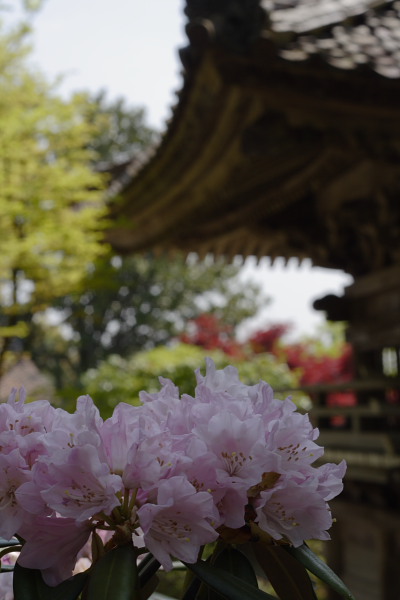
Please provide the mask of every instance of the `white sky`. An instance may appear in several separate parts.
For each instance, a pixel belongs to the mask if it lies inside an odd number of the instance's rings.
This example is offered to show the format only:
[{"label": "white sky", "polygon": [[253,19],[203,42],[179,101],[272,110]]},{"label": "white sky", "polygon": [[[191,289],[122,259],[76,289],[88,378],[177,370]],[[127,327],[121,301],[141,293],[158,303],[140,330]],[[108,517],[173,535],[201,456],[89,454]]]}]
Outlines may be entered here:
[{"label": "white sky", "polygon": [[[103,88],[107,90],[109,99],[124,96],[129,105],[145,107],[149,124],[160,130],[164,129],[176,99],[173,93],[180,89],[181,79],[178,49],[186,44],[184,28],[183,0],[45,0],[43,8],[33,19],[34,34],[32,39],[34,48],[33,61],[50,79],[65,75],[59,90],[66,94],[76,90],[88,90],[95,92]],[[308,261],[299,266],[293,260],[285,268],[279,260],[272,268],[266,259],[257,268],[250,259],[243,269],[243,279],[251,277],[261,282],[271,301],[252,327],[274,322],[291,322],[294,326],[293,332],[295,336],[312,334],[316,327],[323,322],[323,315],[312,310],[312,301],[328,293],[342,294],[344,286],[351,284],[351,278],[343,273],[324,269],[313,269]],[[18,17],[18,10],[9,12],[8,20]],[[9,0],[9,5],[16,7],[19,0]]]}]

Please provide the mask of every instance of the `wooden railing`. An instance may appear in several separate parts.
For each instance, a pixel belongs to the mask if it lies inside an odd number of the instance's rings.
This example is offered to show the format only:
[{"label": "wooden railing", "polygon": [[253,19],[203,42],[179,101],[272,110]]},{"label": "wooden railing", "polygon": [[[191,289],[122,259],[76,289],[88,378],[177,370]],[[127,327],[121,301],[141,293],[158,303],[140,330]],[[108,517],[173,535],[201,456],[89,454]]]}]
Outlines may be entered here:
[{"label": "wooden railing", "polygon": [[[313,425],[321,431],[317,442],[325,448],[324,461],[339,462],[344,458],[348,465],[347,480],[353,480],[386,484],[394,478],[400,480],[400,378],[388,378],[362,380],[333,384],[322,384],[307,386],[293,390],[279,390],[287,392],[301,391],[309,395],[313,404],[310,414]],[[340,406],[337,393],[350,392],[354,395],[354,406]]]}]

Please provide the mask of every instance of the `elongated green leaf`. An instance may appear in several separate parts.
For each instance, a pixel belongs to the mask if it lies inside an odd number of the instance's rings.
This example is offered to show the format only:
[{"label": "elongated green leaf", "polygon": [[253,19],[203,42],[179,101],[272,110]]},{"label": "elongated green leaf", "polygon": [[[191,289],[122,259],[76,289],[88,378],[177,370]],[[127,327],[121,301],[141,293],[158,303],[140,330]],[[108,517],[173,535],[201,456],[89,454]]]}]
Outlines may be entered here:
[{"label": "elongated green leaf", "polygon": [[259,564],[262,568],[271,584],[281,600],[316,600],[315,594],[312,583],[305,567],[300,563],[280,546],[275,546],[263,544],[257,542],[252,544],[253,551]]},{"label": "elongated green leaf", "polygon": [[139,584],[141,588],[146,585],[148,581],[152,579],[152,578],[161,566],[159,562],[150,554],[143,559],[141,563],[139,563],[138,570]]},{"label": "elongated green leaf", "polygon": [[186,564],[187,567],[193,571],[195,575],[214,590],[229,600],[278,600],[273,596],[261,591],[248,583],[233,575],[219,568],[202,561],[192,564]]},{"label": "elongated green leaf", "polygon": [[[208,593],[211,589],[199,578],[189,569],[186,569],[185,579],[183,589],[183,594],[181,600],[208,600]],[[215,553],[215,549],[214,552],[207,558],[205,562],[210,563]]]},{"label": "elongated green leaf", "polygon": [[104,543],[102,539],[99,534],[95,531],[93,531],[92,534],[91,546],[92,558],[93,563],[96,563],[105,553]]},{"label": "elongated green leaf", "polygon": [[354,596],[343,582],[318,556],[314,554],[306,544],[296,548],[285,545],[284,549],[301,563],[312,573],[328,585],[340,595],[348,600],[355,600]]},{"label": "elongated green leaf", "polygon": [[40,571],[22,567],[16,563],[14,570],[13,584],[14,590],[14,600],[76,600],[84,587],[88,577],[87,572],[77,574],[69,579],[54,587],[48,586],[43,580]]},{"label": "elongated green leaf", "polygon": [[10,540],[7,540],[3,538],[0,538],[0,548],[2,548],[20,545],[20,541],[14,538]]},{"label": "elongated green leaf", "polygon": [[213,563],[214,566],[222,569],[227,572],[232,574],[251,585],[258,588],[258,582],[253,568],[249,560],[244,554],[230,546],[229,546],[219,553],[216,559]]},{"label": "elongated green leaf", "polygon": [[191,580],[186,585],[184,589],[184,592],[181,600],[193,600],[196,598],[202,584],[202,581],[197,577],[192,574],[193,576]]},{"label": "elongated green leaf", "polygon": [[150,552],[143,557],[138,565],[138,576],[140,591],[140,596],[141,600],[146,600],[156,589],[159,583],[159,580],[156,574],[161,565]]},{"label": "elongated green leaf", "polygon": [[136,554],[132,545],[126,545],[114,549],[107,553],[95,564],[89,578],[87,593],[87,600],[140,600],[140,595],[138,577],[138,571],[136,561]]},{"label": "elongated green leaf", "polygon": [[156,560],[153,555],[149,552],[141,557],[139,562],[138,563],[138,569],[139,577],[144,567],[145,569],[146,565],[155,560]]},{"label": "elongated green leaf", "polygon": [[140,600],[147,600],[156,590],[160,582],[158,577],[155,574],[152,578],[147,581],[145,585],[140,587]]},{"label": "elongated green leaf", "polygon": [[[216,559],[211,563],[216,567],[221,569],[227,573],[236,576],[242,581],[246,582],[253,587],[258,588],[258,582],[252,566],[249,560],[239,551],[229,546],[217,554]],[[222,600],[221,594],[213,590],[209,590],[208,596],[208,600]]]}]

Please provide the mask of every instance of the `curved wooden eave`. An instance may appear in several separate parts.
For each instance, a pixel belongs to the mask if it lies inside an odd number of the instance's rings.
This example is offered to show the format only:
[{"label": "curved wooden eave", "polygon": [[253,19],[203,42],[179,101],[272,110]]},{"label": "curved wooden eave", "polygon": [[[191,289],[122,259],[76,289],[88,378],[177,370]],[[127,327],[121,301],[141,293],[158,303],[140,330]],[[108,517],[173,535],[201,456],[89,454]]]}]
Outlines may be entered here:
[{"label": "curved wooden eave", "polygon": [[399,133],[400,127],[398,118],[399,110],[400,78],[387,78],[373,71],[370,67],[363,65],[353,69],[338,68],[326,62],[323,56],[316,54],[303,60],[295,61],[283,58],[282,51],[274,42],[269,32],[265,32],[265,37],[261,37],[246,55],[232,55],[223,51],[214,54],[215,66],[223,80],[228,84],[246,89],[258,95],[266,97],[269,106],[294,111],[297,107],[301,116],[323,127],[331,120],[340,119],[342,127],[353,126],[357,123],[373,131],[376,126],[383,128],[387,122],[393,124]]},{"label": "curved wooden eave", "polygon": [[[113,209],[115,224],[108,238],[118,252],[174,249],[227,256],[242,255],[298,257],[308,257],[321,266],[340,268],[335,257],[330,256],[325,244],[324,233],[303,235],[284,221],[293,206],[300,205],[307,210],[307,197],[324,203],[326,182],[365,159],[364,148],[355,146],[352,136],[361,133],[374,139],[392,140],[396,146],[400,135],[399,110],[396,101],[399,82],[385,81],[382,87],[375,85],[382,78],[373,73],[344,74],[317,61],[299,65],[277,58],[269,42],[261,41],[253,56],[232,56],[212,48],[208,49],[196,69],[187,77],[177,109],[163,142],[153,157],[122,191],[120,199]],[[252,142],[254,146],[254,128],[264,127],[257,147],[246,147],[247,132],[253,131]],[[318,206],[310,212],[314,229],[318,231]],[[281,134],[273,129],[280,118],[288,129]],[[305,128],[317,134],[306,140],[297,134]],[[297,230],[303,228],[300,220]]]},{"label": "curved wooden eave", "polygon": [[[269,187],[275,187],[276,179],[303,167],[316,153],[315,147],[301,154],[296,150],[282,162],[281,157],[272,157],[270,168],[267,173],[256,157],[244,158],[242,148],[242,133],[263,113],[264,105],[253,93],[244,91],[238,86],[226,85],[215,70],[211,60],[204,60],[191,90],[189,106],[181,108],[159,151],[123,192],[122,202],[114,208],[114,216],[118,217],[122,215],[125,221],[123,227],[116,227],[110,232],[109,239],[119,251],[134,251],[156,246],[179,236],[180,231],[186,232],[207,219],[215,220],[217,211],[224,215],[227,209],[249,209],[243,201],[246,194],[255,193],[270,181]],[[237,177],[237,169],[246,174],[244,178]],[[276,200],[270,203],[271,210],[275,206]]]}]

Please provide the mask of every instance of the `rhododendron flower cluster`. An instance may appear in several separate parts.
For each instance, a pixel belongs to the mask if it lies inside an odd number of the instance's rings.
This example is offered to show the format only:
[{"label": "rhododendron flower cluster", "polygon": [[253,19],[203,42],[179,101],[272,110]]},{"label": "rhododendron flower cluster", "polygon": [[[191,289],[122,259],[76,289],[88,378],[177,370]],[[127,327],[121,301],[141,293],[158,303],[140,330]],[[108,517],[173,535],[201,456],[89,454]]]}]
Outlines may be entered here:
[{"label": "rhododendron flower cluster", "polygon": [[146,548],[168,571],[174,557],[190,564],[197,561],[200,547],[217,539],[234,535],[233,529],[270,539],[272,543],[286,543],[298,547],[306,538],[328,539],[332,518],[327,502],[341,491],[345,464],[312,465],[324,452],[316,443],[318,431],[313,428],[307,416],[299,413],[290,399],[276,400],[268,383],[263,382],[250,386],[242,384],[233,366],[218,371],[209,359],[205,376],[198,371],[194,396],[181,395],[171,380],[160,378],[161,390],[153,394],[141,392],[142,406],[119,403],[110,419],[103,420],[89,395],[78,398],[76,412],[71,414],[44,401],[25,403],[23,393],[13,392],[7,403],[0,405],[0,536],[7,539],[17,534],[24,542],[18,562],[24,567],[39,569],[48,585],[55,585],[71,575],[79,555],[93,532],[108,532],[108,548],[132,542],[137,549]]}]

